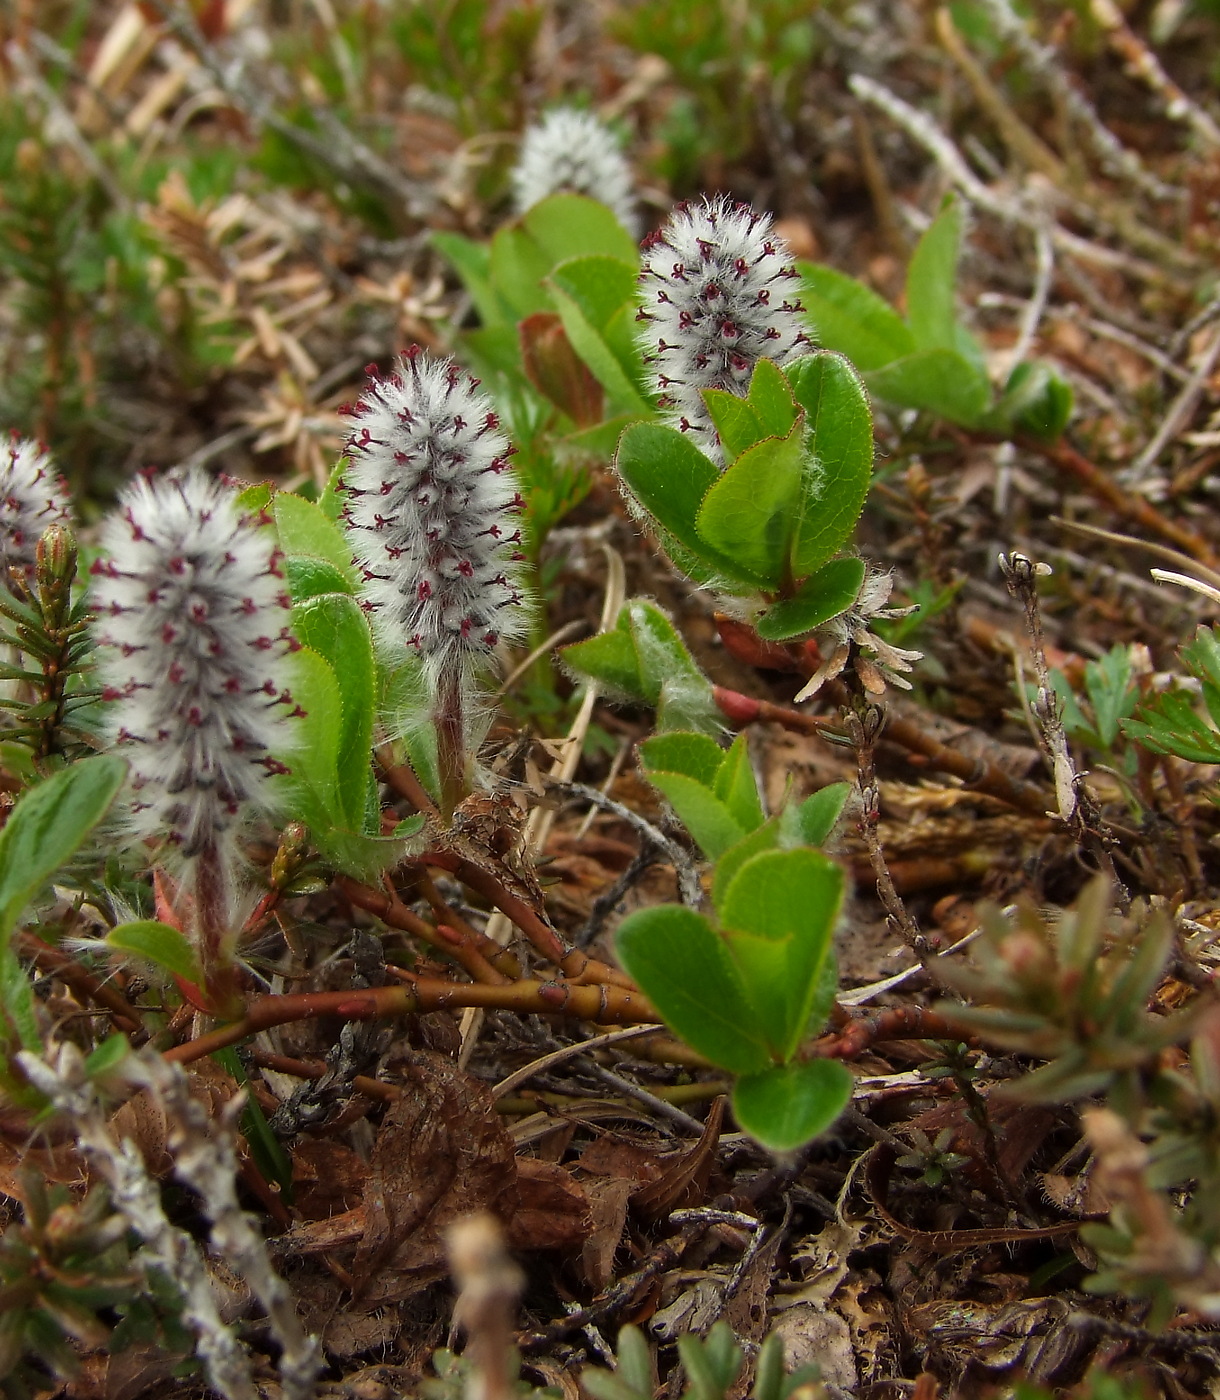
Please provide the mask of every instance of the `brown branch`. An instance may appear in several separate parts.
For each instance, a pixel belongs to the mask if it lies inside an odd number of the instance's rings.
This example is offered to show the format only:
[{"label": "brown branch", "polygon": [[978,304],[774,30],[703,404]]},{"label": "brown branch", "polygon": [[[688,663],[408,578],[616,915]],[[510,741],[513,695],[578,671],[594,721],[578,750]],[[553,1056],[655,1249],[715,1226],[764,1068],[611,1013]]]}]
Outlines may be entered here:
[{"label": "brown branch", "polygon": [[[882,742],[890,742],[924,758],[929,769],[950,774],[962,780],[966,787],[995,798],[1030,815],[1045,816],[1052,798],[1040,788],[1010,775],[997,765],[980,758],[973,758],[941,743],[910,720],[890,715],[882,736]],[[838,722],[825,717],[812,715],[716,686],[712,693],[717,706],[729,721],[739,728],[751,723],[776,723],[791,731],[833,740],[844,734]],[[836,683],[830,682],[825,689],[831,694]]]},{"label": "brown branch", "polygon": [[165,1052],[167,1060],[188,1064],[267,1029],[297,1021],[335,1015],[350,1022],[468,1007],[503,1009],[519,1014],[562,1015],[601,1024],[635,1024],[659,1020],[655,1010],[640,992],[606,984],[577,985],[561,980],[522,979],[505,985],[454,982],[444,979],[418,979],[390,966],[387,972],[407,981],[380,987],[262,997],[251,1002],[242,1018]]},{"label": "brown branch", "polygon": [[123,995],[116,986],[99,980],[82,967],[71,957],[27,931],[19,934],[16,941],[16,951],[32,960],[41,972],[59,978],[76,993],[108,1011],[117,1029],[129,1034],[146,1035],[146,1029],[141,1014]]},{"label": "brown branch", "polygon": [[491,871],[452,851],[430,849],[418,858],[418,863],[448,872],[500,910],[525,936],[538,952],[555,965],[561,964],[568,951],[556,930],[549,926],[538,913],[512,892]]},{"label": "brown branch", "polygon": [[1050,443],[1023,436],[1016,440],[1022,448],[1039,454],[1074,477],[1095,497],[1109,506],[1119,516],[1137,524],[1189,554],[1210,568],[1220,568],[1220,557],[1209,542],[1190,528],[1179,524],[1166,516],[1142,496],[1128,493],[1104,471],[1063,440]]},{"label": "brown branch", "polygon": [[467,926],[463,929],[448,925],[433,926],[417,915],[399,900],[345,876],[337,876],[334,883],[352,904],[373,914],[389,926],[408,932],[458,962],[475,981],[492,985],[502,985],[521,975],[521,968],[517,959],[508,951]]},{"label": "brown branch", "polygon": [[568,948],[560,936],[537,912],[511,891],[492,872],[470,860],[450,851],[430,849],[419,858],[419,863],[447,871],[499,909],[524,934],[531,944],[573,984],[604,984],[635,992],[634,983],[619,970],[578,950]]},{"label": "brown branch", "polygon": [[417,811],[435,817],[439,815],[437,807],[408,763],[394,764],[388,747],[376,750],[376,757],[382,778],[393,791],[410,802]]},{"label": "brown branch", "polygon": [[855,1059],[880,1042],[893,1040],[928,1039],[972,1043],[974,1039],[944,1015],[919,1006],[903,1006],[884,1010],[874,1014],[848,1018],[841,1029],[811,1043],[802,1054],[802,1058],[831,1058],[845,1060]]}]

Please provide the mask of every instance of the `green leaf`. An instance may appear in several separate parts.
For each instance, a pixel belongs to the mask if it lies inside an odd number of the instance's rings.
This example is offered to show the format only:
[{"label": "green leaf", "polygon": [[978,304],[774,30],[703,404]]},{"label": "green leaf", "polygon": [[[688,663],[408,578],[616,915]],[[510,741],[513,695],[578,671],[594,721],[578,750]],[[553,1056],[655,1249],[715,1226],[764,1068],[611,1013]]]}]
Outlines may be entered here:
[{"label": "green leaf", "polygon": [[622,625],[629,615],[620,613],[620,626],[562,649],[560,656],[565,666],[577,674],[593,680],[613,696],[652,705],[657,703],[659,692],[651,696],[646,689],[640,670],[639,660],[629,628]]},{"label": "green leaf", "polygon": [[293,630],[302,644],[317,652],[328,663],[338,684],[342,704],[337,762],[339,804],[349,830],[362,831],[371,754],[372,734],[376,694],[375,665],[370,633],[364,614],[353,598],[339,594],[325,594],[298,603],[292,608]]},{"label": "green leaf", "polygon": [[807,1022],[801,1037],[802,1041],[818,1036],[825,1027],[839,991],[839,979],[837,958],[831,950],[823,961],[810,1003]]},{"label": "green leaf", "polygon": [[86,1075],[91,1080],[103,1080],[123,1063],[131,1053],[132,1048],[126,1036],[117,1032],[108,1036],[86,1057],[84,1067]]},{"label": "green leaf", "polygon": [[817,851],[803,849],[766,851],[745,862],[725,893],[720,911],[724,938],[742,971],[746,988],[779,1059],[787,1060],[794,1054],[804,1036],[826,958],[830,951],[844,891],[844,877],[841,867]]},{"label": "green leaf", "polygon": [[800,411],[784,373],[771,360],[761,360],[755,367],[747,399],[723,390],[703,390],[701,394],[730,464],[748,450],[769,437],[787,438],[800,417]]},{"label": "green leaf", "polygon": [[626,305],[630,303],[634,311],[637,273],[635,261],[629,262],[603,255],[577,257],[561,263],[555,268],[549,279],[553,287],[563,292],[579,309],[590,327],[602,333],[613,318]]},{"label": "green leaf", "polygon": [[831,267],[801,261],[797,266],[803,278],[802,298],[821,347],[846,355],[861,373],[866,373],[912,353],[917,349],[911,330],[889,304],[864,284]]},{"label": "green leaf", "polygon": [[[718,478],[717,470],[710,460],[679,430],[658,423],[636,423],[626,429],[619,444],[614,465],[628,489],[641,506],[684,546],[700,556],[712,553],[696,528],[696,518],[705,496]],[[716,564],[733,568],[733,563],[715,555]]]},{"label": "green leaf", "polygon": [[635,274],[632,267],[605,256],[577,259],[560,265],[549,279],[548,284],[565,331],[573,348],[606,391],[613,413],[625,412],[644,417],[652,416],[652,409],[632,375],[639,362],[625,364],[606,339],[606,328],[627,299],[634,305]]},{"label": "green leaf", "polygon": [[498,292],[493,288],[491,278],[491,255],[488,246],[452,232],[434,231],[431,235],[431,241],[455,268],[471,298],[484,326],[494,325],[506,318],[507,310]]},{"label": "green leaf", "polygon": [[657,906],[630,914],[619,927],[614,940],[620,964],[644,992],[673,1031],[712,1062],[734,1072],[748,1074],[764,1069],[770,1061],[763,1033],[756,1022],[739,973],[724,944],[704,917],[691,910],[677,906]]},{"label": "green leaf", "polygon": [[637,1326],[627,1325],[620,1330],[616,1350],[616,1374],[625,1384],[644,1397],[651,1397],[653,1393],[653,1371],[651,1353],[643,1334]]},{"label": "green leaf", "polygon": [[1098,660],[1087,663],[1085,669],[1085,686],[1092,704],[1097,734],[1105,748],[1112,748],[1120,731],[1121,721],[1131,715],[1139,698],[1139,692],[1133,681],[1129,648],[1117,643],[1112,649]]},{"label": "green leaf", "polygon": [[752,376],[747,401],[769,437],[786,438],[800,417],[800,409],[794,398],[792,388],[784,372],[770,359],[762,359],[757,364]]},{"label": "green leaf", "polygon": [[637,415],[620,414],[603,422],[558,438],[555,443],[556,455],[560,460],[584,463],[591,461],[602,463],[610,461],[614,456],[622,431],[637,420]]},{"label": "green leaf", "polygon": [[853,1082],[850,1071],[839,1061],[817,1059],[808,1062],[788,1064],[739,1079],[734,1087],[732,1099],[733,1111],[741,1128],[763,1145],[775,1151],[786,1152],[795,1151],[829,1128],[846,1108],[851,1098]]},{"label": "green leaf", "polygon": [[139,920],[118,925],[107,934],[105,940],[108,946],[132,954],[196,985],[202,985],[202,975],[194,948],[182,932],[164,923],[154,920]]},{"label": "green leaf", "polygon": [[739,870],[752,857],[764,851],[776,849],[781,844],[781,817],[773,817],[749,833],[740,842],[724,851],[716,861],[713,874],[712,900],[719,916],[723,919],[723,903],[728,889]]},{"label": "green leaf", "polygon": [[432,689],[421,658],[412,654],[401,654],[383,658],[379,671],[379,690],[378,713],[386,733],[396,736],[390,743],[397,762],[404,756],[427,792],[435,798],[439,798],[440,786],[435,728],[432,722]]},{"label": "green leaf", "polygon": [[[306,645],[287,658],[290,692],[305,714],[295,721],[293,748],[283,756],[291,774],[284,780],[291,791],[305,785],[312,790],[329,825],[345,825],[346,816],[339,798],[338,755],[343,710],[339,685],[333,670],[324,658]],[[294,811],[294,815],[313,827],[317,822],[303,811]]]},{"label": "green leaf", "polygon": [[646,773],[663,772],[683,774],[711,790],[726,759],[726,751],[707,735],[695,733],[672,732],[647,739],[640,745],[639,752]]},{"label": "green leaf", "polygon": [[1013,368],[1002,396],[988,415],[985,423],[1003,434],[1021,430],[1045,441],[1052,441],[1062,433],[1070,417],[1073,405],[1072,388],[1052,367],[1041,361],[1025,361]]},{"label": "green leaf", "polygon": [[340,458],[330,473],[325,487],[318,499],[317,506],[326,519],[341,530],[340,518],[345,502],[339,490],[342,484],[344,471],[348,463],[347,458]]},{"label": "green leaf", "polygon": [[784,641],[804,636],[823,623],[847,610],[856,601],[866,573],[864,561],[858,558],[844,557],[831,561],[806,580],[792,597],[775,602],[760,617],[754,626],[760,638],[772,641]]},{"label": "green leaf", "polygon": [[607,206],[594,199],[571,193],[560,193],[549,197],[530,208],[522,218],[522,227],[549,258],[548,270],[570,259],[600,255],[631,265],[638,264],[638,247]]},{"label": "green leaf", "polygon": [[709,859],[714,861],[746,835],[746,830],[736,819],[725,802],[718,798],[703,784],[683,774],[659,772],[649,772],[649,782],[664,794],[674,808],[682,822]]},{"label": "green leaf", "polygon": [[691,657],[674,626],[656,606],[641,599],[631,599],[624,606],[613,630],[564,649],[560,657],[571,669],[606,686],[613,695],[657,707],[657,730],[686,730],[712,735],[720,733],[724,725],[712,694],[712,687]]},{"label": "green leaf", "polygon": [[352,567],[352,552],[342,529],[325,515],[318,505],[292,493],[279,491],[275,493],[272,506],[280,548],[286,556],[305,556],[327,561],[348,580],[345,592],[354,592],[355,579]]},{"label": "green leaf", "polygon": [[353,591],[348,575],[326,560],[305,556],[287,556],[284,560],[285,575],[292,601],[296,602],[325,593],[349,593]]},{"label": "green leaf", "polygon": [[[490,254],[490,269],[492,285],[508,306],[510,321],[520,320],[537,311],[554,309],[551,299],[542,284],[555,262],[522,227],[515,224],[499,229],[492,239]],[[489,329],[501,329],[493,324]]]},{"label": "green leaf", "polygon": [[107,813],[124,782],[128,764],[114,755],[95,755],[79,760],[25,793],[12,810],[0,834],[0,940],[6,937],[41,886],[76,852],[90,832]]},{"label": "green leaf", "polygon": [[874,452],[872,414],[863,382],[847,360],[832,352],[822,352],[796,361],[785,369],[797,401],[806,412],[806,454],[813,467],[804,473],[793,552],[792,573],[799,582],[820,569],[851,539],[862,511],[871,481]]},{"label": "green leaf", "polygon": [[765,819],[749,754],[746,736],[743,732],[736,737],[722,762],[713,784],[714,794],[724,802],[736,822],[748,833],[762,825]]},{"label": "green leaf", "polygon": [[239,508],[244,514],[257,516],[263,512],[270,512],[271,501],[275,490],[269,483],[257,483],[246,487],[237,495],[236,502]]},{"label": "green leaf", "polygon": [[760,1349],[756,1360],[754,1384],[750,1393],[750,1400],[785,1400],[784,1384],[787,1376],[783,1339],[778,1333],[772,1332],[767,1336]]},{"label": "green leaf", "polygon": [[801,839],[810,846],[819,847],[828,839],[839,819],[852,790],[852,785],[847,782],[838,782],[824,787],[801,803],[795,810],[798,816]]},{"label": "green leaf", "polygon": [[985,415],[991,396],[990,385],[986,377],[956,351],[941,349],[919,351],[867,375],[865,381],[870,391],[877,397],[899,406],[930,412],[949,421],[966,426],[974,426]]},{"label": "green leaf", "polygon": [[1195,697],[1184,691],[1172,691],[1157,696],[1150,702],[1139,708],[1135,719],[1122,721],[1122,731],[1154,753],[1171,754],[1195,763],[1220,764],[1220,733],[1206,723],[1197,711]]},{"label": "green leaf", "polygon": [[785,438],[767,438],[742,453],[707,490],[697,516],[697,533],[704,542],[702,553],[730,559],[738,573],[744,572],[766,589],[779,587],[788,571],[790,541],[798,524],[797,507],[804,463],[803,427],[796,425]]},{"label": "green leaf", "polygon": [[950,195],[944,202],[940,211],[919,242],[909,264],[906,282],[906,303],[908,324],[919,350],[956,348],[955,282],[962,232],[962,215],[960,202]]},{"label": "green leaf", "polygon": [[[11,1047],[15,1045],[36,1052],[42,1049],[35,1002],[31,983],[10,943],[0,943],[0,1013],[4,1019],[0,1023],[0,1045]],[[0,1082],[8,1094],[12,1087],[6,1067],[0,1064]]]},{"label": "green leaf", "polygon": [[702,391],[702,397],[727,459],[730,464],[744,452],[769,436],[758,415],[745,399],[724,390],[708,389]]},{"label": "green leaf", "polygon": [[518,327],[520,320],[547,308],[536,308],[511,315],[503,323],[464,331],[459,338],[463,363],[477,376],[491,386],[500,377],[509,385],[518,390],[528,382],[524,376]]},{"label": "green leaf", "polygon": [[[267,1179],[277,1184],[286,1203],[291,1205],[293,1201],[293,1173],[291,1160],[272,1131],[257,1098],[250,1094],[241,1113],[241,1129],[257,1165]],[[213,1053],[212,1058],[226,1070],[241,1087],[248,1085],[248,1075],[235,1047],[228,1047]]]}]

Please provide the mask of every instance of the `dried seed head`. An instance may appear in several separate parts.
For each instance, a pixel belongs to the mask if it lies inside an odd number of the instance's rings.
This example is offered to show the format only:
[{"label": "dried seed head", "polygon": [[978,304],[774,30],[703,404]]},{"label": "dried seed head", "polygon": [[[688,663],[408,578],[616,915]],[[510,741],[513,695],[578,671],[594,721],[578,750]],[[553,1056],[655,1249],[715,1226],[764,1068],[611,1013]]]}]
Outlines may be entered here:
[{"label": "dried seed head", "polygon": [[607,205],[632,237],[638,237],[639,227],[632,173],[612,132],[590,113],[571,108],[557,108],[526,130],[512,178],[516,210],[521,214],[550,195],[563,191],[586,195]]},{"label": "dried seed head", "polygon": [[876,619],[890,620],[905,617],[916,611],[917,607],[887,607],[894,584],[893,574],[874,570],[868,573],[853,605],[821,626],[816,633],[826,660],[794,699],[802,701],[812,697],[826,681],[838,677],[851,662],[866,692],[871,695],[883,694],[888,684],[909,691],[913,686],[905,676],[924,655],[917,651],[898,647],[878,635],[871,627]]},{"label": "dried seed head", "polygon": [[405,642],[416,649],[434,675],[455,665],[464,670],[490,655],[500,641],[519,638],[528,623],[521,573],[521,531],[517,516],[524,504],[509,460],[512,452],[490,400],[476,391],[477,383],[450,361],[431,358],[415,347],[386,378],[373,375],[364,395],[349,412],[357,422],[344,448],[349,464],[344,473],[345,521],[356,561],[363,574],[362,595],[379,635],[390,644]]},{"label": "dried seed head", "polygon": [[70,525],[70,504],[64,484],[55,472],[51,459],[45,448],[34,441],[21,439],[14,433],[6,444],[0,446],[0,585],[7,580],[9,570],[15,568],[27,576],[32,573],[39,539],[47,528],[54,524]]},{"label": "dried seed head", "polygon": [[772,232],[771,217],[719,195],[695,205],[680,205],[661,230],[644,241],[641,276],[642,304],[637,318],[646,361],[652,366],[655,391],[674,425],[689,433],[700,448],[721,466],[724,454],[700,393],[718,388],[744,397],[756,363],[765,358],[784,365],[812,348],[799,297],[799,277],[786,244]]},{"label": "dried seed head", "polygon": [[140,836],[162,836],[189,858],[220,849],[246,806],[270,806],[267,778],[284,768],[270,753],[289,738],[283,720],[287,704],[283,657],[297,646],[288,630],[288,605],[272,538],[239,510],[234,489],[195,473],[155,481],[137,480],[102,529],[103,556],[92,567],[97,640],[113,738],[132,765],[133,823]]}]

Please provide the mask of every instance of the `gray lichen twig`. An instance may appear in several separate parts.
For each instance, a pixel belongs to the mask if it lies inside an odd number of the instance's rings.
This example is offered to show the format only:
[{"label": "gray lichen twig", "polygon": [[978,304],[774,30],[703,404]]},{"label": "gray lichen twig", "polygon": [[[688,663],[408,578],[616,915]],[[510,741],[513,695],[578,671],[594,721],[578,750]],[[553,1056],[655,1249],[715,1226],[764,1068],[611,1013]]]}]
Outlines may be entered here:
[{"label": "gray lichen twig", "polygon": [[459,1219],[446,1233],[450,1265],[459,1290],[453,1322],[467,1333],[467,1351],[475,1365],[466,1386],[466,1400],[511,1400],[515,1371],[511,1350],[513,1323],[526,1278],[506,1250],[501,1227],[495,1218],[485,1213]]},{"label": "gray lichen twig", "polygon": [[1124,145],[1104,123],[1096,109],[1070,78],[1054,48],[1040,43],[1032,36],[1026,24],[1012,9],[1010,0],[982,0],[1000,37],[1013,45],[1029,70],[1043,80],[1052,95],[1085,134],[1107,173],[1124,178],[1150,196],[1162,200],[1180,200],[1185,192],[1163,182],[1145,166],[1136,153]]},{"label": "gray lichen twig", "polygon": [[1220,148],[1220,124],[1188,95],[1166,72],[1158,57],[1134,32],[1113,0],[1091,0],[1091,10],[1094,18],[1105,32],[1112,48],[1122,58],[1130,73],[1142,81],[1160,101],[1167,116],[1189,125],[1199,140],[1212,149]]},{"label": "gray lichen twig", "polygon": [[683,903],[691,907],[698,907],[703,900],[697,869],[691,857],[682,847],[637,813],[594,788],[576,782],[550,782],[547,787],[564,795],[578,798],[622,820],[638,832],[646,845],[650,846],[674,866]]},{"label": "gray lichen twig", "polygon": [[885,724],[886,712],[881,706],[864,698],[861,693],[845,711],[845,726],[857,760],[860,809],[857,823],[873,869],[878,897],[887,915],[887,924],[924,964],[935,950],[926,935],[921,932],[895,886],[886,861],[879,834],[880,792],[876,774],[876,747]]},{"label": "gray lichen twig", "polygon": [[125,1215],[144,1246],[135,1259],[144,1268],[162,1274],[177,1286],[183,1297],[182,1320],[196,1337],[197,1349],[212,1387],[227,1400],[259,1400],[246,1354],[219,1312],[199,1246],[185,1231],[171,1224],[163,1211],[159,1185],[150,1175],[137,1148],[129,1139],[117,1140],[105,1118],[96,1090],[86,1076],[81,1052],[71,1043],[47,1050],[45,1059],[24,1050],[17,1056],[28,1079],[71,1121],[79,1146],[109,1186],[115,1207]]},{"label": "gray lichen twig", "polygon": [[134,1059],[128,1076],[146,1085],[163,1106],[168,1127],[167,1146],[173,1158],[175,1174],[195,1191],[211,1225],[211,1244],[247,1284],[265,1309],[270,1330],[281,1351],[279,1364],[285,1400],[311,1400],[323,1362],[317,1341],[304,1330],[288,1287],[272,1265],[265,1242],[238,1201],[236,1187],[238,1165],[234,1145],[236,1119],[244,1105],[244,1094],[231,1099],[215,1122],[201,1103],[191,1096],[185,1071],[150,1053]]},{"label": "gray lichen twig", "polygon": [[[883,84],[862,74],[853,74],[848,83],[855,96],[879,108],[930,154],[948,180],[972,203],[1001,220],[1036,232],[1046,225],[1046,211],[1027,196],[1003,198],[986,185],[971,169],[958,147],[930,116],[911,105]],[[1154,263],[1082,237],[1056,224],[1050,226],[1050,234],[1056,248],[1086,263],[1112,268],[1145,281],[1160,282],[1166,279],[1166,269]]]},{"label": "gray lichen twig", "polygon": [[256,129],[266,125],[344,180],[363,185],[372,185],[395,198],[411,219],[426,220],[435,205],[424,186],[409,179],[356,136],[326,107],[314,104],[310,111],[324,134],[316,135],[277,113],[266,93],[266,85],[247,82],[239,64],[226,63],[204,34],[189,7],[172,0],[152,0],[168,25],[194,54],[229,99],[249,118]]},{"label": "gray lichen twig", "polygon": [[1155,433],[1135,461],[1120,476],[1126,486],[1138,485],[1147,480],[1161,455],[1187,425],[1210,381],[1220,357],[1220,329],[1213,332],[1189,377],[1182,386]]}]

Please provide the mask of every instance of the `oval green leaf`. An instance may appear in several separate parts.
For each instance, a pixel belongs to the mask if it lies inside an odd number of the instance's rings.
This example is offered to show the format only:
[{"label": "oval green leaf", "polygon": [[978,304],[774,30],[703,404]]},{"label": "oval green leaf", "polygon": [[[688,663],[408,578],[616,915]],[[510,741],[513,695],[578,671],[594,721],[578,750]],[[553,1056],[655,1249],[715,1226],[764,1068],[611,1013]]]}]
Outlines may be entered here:
[{"label": "oval green leaf", "polygon": [[741,1128],[762,1145],[779,1152],[794,1152],[830,1127],[846,1107],[851,1098],[853,1081],[850,1071],[839,1061],[818,1060],[781,1066],[739,1079],[732,1094],[733,1111]]},{"label": "oval green leaf", "polygon": [[5,938],[39,888],[78,850],[91,830],[104,818],[123,784],[128,764],[115,755],[96,755],[79,760],[25,793],[10,813],[0,835],[0,939]]},{"label": "oval green leaf", "polygon": [[771,1063],[762,1030],[757,1024],[738,971],[724,945],[705,918],[694,911],[678,906],[659,906],[632,914],[619,926],[614,942],[622,966],[649,998],[672,1031],[714,1063],[736,1073],[754,1074]]},{"label": "oval green leaf", "polygon": [[797,400],[805,410],[807,425],[806,454],[812,468],[804,473],[790,570],[796,581],[807,579],[841,551],[853,534],[869,490],[874,454],[872,415],[863,381],[844,357],[827,351],[800,359],[785,369]]},{"label": "oval green leaf", "polygon": [[724,938],[742,972],[748,995],[758,1010],[779,1059],[788,1059],[795,1053],[805,1033],[841,907],[845,883],[842,868],[820,852],[808,848],[764,851],[744,863],[727,889],[720,907]]},{"label": "oval green leaf", "polygon": [[865,577],[866,567],[862,559],[843,557],[831,561],[806,580],[792,597],[778,601],[765,611],[754,626],[758,634],[763,640],[784,641],[804,636],[823,623],[843,613],[855,602]]},{"label": "oval green leaf", "polygon": [[120,951],[129,953],[155,965],[197,986],[202,985],[203,979],[194,948],[182,932],[164,923],[154,920],[141,920],[121,924],[111,930],[104,940],[108,946]]},{"label": "oval green leaf", "polygon": [[743,452],[707,491],[697,516],[697,529],[705,554],[708,548],[726,558],[766,588],[779,588],[788,570],[789,549],[798,521],[798,503],[805,459],[802,426],[797,423],[785,438],[769,437]]}]

